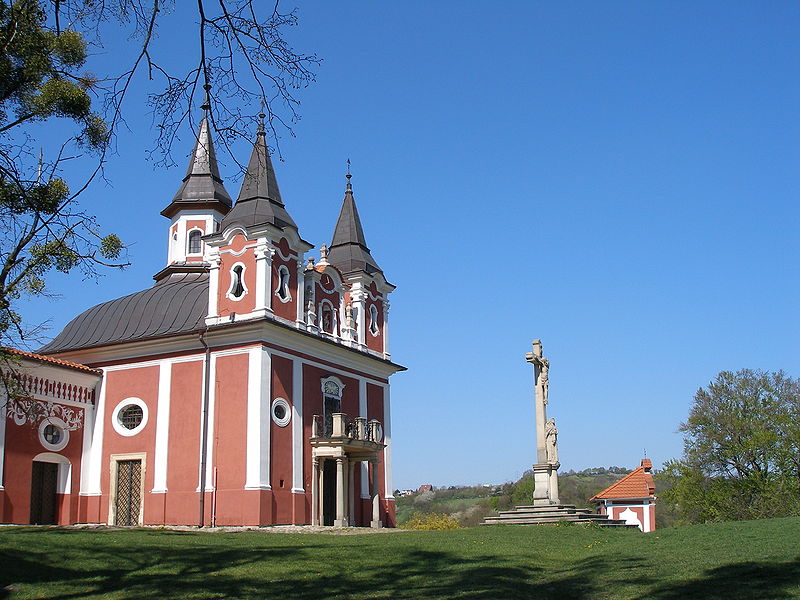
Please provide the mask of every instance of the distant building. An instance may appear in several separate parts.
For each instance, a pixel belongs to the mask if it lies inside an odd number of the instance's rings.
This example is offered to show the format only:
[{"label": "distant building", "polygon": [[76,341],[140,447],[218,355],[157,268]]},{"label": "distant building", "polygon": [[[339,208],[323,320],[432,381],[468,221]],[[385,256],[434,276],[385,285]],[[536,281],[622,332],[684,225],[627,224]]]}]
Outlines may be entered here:
[{"label": "distant building", "polygon": [[417,491],[419,493],[431,491],[433,490],[433,486],[430,484],[424,484],[420,486],[419,487]]},{"label": "distant building", "polygon": [[[221,180],[207,117],[203,117],[185,176],[176,195],[165,197],[165,263],[148,289],[86,309],[36,355],[20,353],[20,387],[7,398],[0,390],[0,405],[6,412],[0,420],[0,523],[102,523],[112,525],[250,525],[301,524],[393,526],[395,509],[391,483],[390,376],[403,368],[390,359],[388,333],[390,285],[367,246],[348,172],[344,198],[329,248],[322,246],[316,263],[283,201],[266,143],[262,119],[237,201],[233,202]],[[146,188],[146,175],[137,193],[140,200],[160,192]],[[91,290],[81,302],[92,303]]]},{"label": "distant building", "polygon": [[593,497],[588,501],[596,503],[598,513],[606,515],[611,519],[625,520],[628,524],[636,525],[644,532],[651,532],[656,529],[655,512],[655,487],[652,472],[652,463],[650,459],[644,458],[636,469]]}]

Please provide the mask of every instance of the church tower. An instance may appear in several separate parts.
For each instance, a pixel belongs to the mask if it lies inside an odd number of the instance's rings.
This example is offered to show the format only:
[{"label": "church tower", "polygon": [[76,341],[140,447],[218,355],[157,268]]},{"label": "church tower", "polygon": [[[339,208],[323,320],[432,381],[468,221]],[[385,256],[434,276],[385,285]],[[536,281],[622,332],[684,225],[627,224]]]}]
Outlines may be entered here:
[{"label": "church tower", "polygon": [[159,281],[171,273],[181,273],[198,271],[204,269],[207,258],[205,244],[202,237],[215,232],[226,214],[231,210],[232,201],[224,186],[220,175],[210,130],[208,113],[209,105],[208,95],[202,107],[204,114],[199,126],[196,142],[181,186],[170,203],[160,214],[170,219],[167,267],[154,277]]},{"label": "church tower", "polygon": [[344,301],[346,311],[352,315],[355,342],[358,348],[380,355],[386,359],[390,358],[388,342],[388,319],[389,307],[388,294],[396,288],[387,281],[382,270],[373,258],[367,245],[363,229],[354,198],[350,174],[348,169],[345,194],[326,260],[341,272],[347,289]]},{"label": "church tower", "polygon": [[209,247],[210,277],[208,314],[205,324],[210,325],[270,316],[289,325],[305,328],[302,274],[304,253],[314,247],[299,236],[297,225],[287,211],[281,197],[266,141],[263,119],[265,115],[260,114],[261,120],[236,204],[222,219],[218,231],[204,239]]}]

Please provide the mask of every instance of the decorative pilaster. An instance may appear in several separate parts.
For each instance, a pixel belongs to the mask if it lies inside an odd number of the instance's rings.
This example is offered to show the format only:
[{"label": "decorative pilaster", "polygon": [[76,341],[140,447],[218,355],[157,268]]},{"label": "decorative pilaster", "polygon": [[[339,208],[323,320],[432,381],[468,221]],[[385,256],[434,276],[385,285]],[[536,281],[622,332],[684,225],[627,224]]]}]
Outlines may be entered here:
[{"label": "decorative pilaster", "polygon": [[388,360],[390,359],[391,355],[389,351],[389,314],[390,304],[388,298],[384,297],[383,300],[383,348],[384,358]]},{"label": "decorative pilaster", "polygon": [[366,294],[362,289],[362,283],[356,282],[353,286],[350,296],[352,302],[353,302],[356,314],[356,325],[357,337],[356,341],[358,345],[362,349],[366,347],[366,339],[365,335],[366,329],[365,325],[366,307]]},{"label": "decorative pilaster", "polygon": [[297,266],[297,282],[296,305],[296,325],[298,329],[305,329],[306,325],[304,316],[305,310],[305,282],[303,257],[299,255],[296,262]]},{"label": "decorative pilaster", "polygon": [[220,261],[219,252],[217,248],[211,248],[209,251],[209,287],[208,310],[208,314],[205,320],[206,325],[214,324],[218,316],[219,271]]},{"label": "decorative pilaster", "polygon": [[272,262],[276,249],[264,238],[259,238],[255,249],[256,267],[256,288],[255,307],[254,312],[262,316],[272,316],[273,312],[272,307]]}]

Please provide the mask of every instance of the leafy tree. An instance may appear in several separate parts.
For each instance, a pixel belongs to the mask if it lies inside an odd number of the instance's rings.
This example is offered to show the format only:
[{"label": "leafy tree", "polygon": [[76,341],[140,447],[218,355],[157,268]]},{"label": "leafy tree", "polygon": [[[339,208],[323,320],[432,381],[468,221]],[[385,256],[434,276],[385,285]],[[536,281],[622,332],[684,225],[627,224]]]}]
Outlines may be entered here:
[{"label": "leafy tree", "polygon": [[[166,53],[175,65],[175,54],[158,45],[158,26],[174,7],[174,0],[0,0],[0,347],[30,345],[39,341],[37,327],[23,323],[16,307],[24,296],[47,294],[46,277],[53,270],[69,273],[76,269],[85,277],[97,276],[100,266],[125,267],[125,246],[115,234],[102,234],[93,216],[81,210],[76,200],[103,171],[116,133],[124,123],[125,97],[134,84],[150,86],[149,103],[155,116],[155,151],[161,156],[159,162],[171,162],[170,150],[180,128],[187,124],[193,129],[198,96],[211,91],[211,121],[224,145],[239,136],[251,135],[260,106],[276,139],[276,126],[289,128],[298,115],[294,90],[314,80],[310,69],[319,62],[316,57],[295,53],[283,36],[286,29],[297,24],[295,12],[281,13],[277,2],[267,5],[255,0],[196,0],[197,47],[184,49],[185,64],[171,70],[158,61]],[[118,72],[91,74],[92,53],[100,48],[112,54],[120,50],[117,40],[139,44],[129,64],[121,64]],[[43,123],[72,124],[63,139],[45,148],[39,146]]]},{"label": "leafy tree", "polygon": [[800,381],[787,376],[781,371],[769,373],[755,370],[744,369],[735,373],[723,370],[706,388],[697,390],[688,420],[679,427],[684,434],[684,458],[667,462],[663,476],[670,486],[661,498],[675,505],[682,521],[690,523],[793,515],[800,514],[800,422],[797,415],[800,402]]}]

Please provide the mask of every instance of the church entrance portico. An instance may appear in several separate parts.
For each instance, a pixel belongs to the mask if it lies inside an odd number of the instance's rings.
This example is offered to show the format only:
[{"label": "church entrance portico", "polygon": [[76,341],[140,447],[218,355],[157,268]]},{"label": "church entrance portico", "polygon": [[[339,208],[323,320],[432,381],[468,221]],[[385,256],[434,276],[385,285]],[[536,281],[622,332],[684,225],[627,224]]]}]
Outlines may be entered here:
[{"label": "church entrance portico", "polygon": [[[356,515],[355,476],[357,463],[364,462],[368,464],[369,496],[371,511],[369,525],[375,529],[383,526],[380,516],[379,479],[379,454],[385,447],[382,441],[382,427],[379,421],[362,418],[351,419],[344,413],[334,413],[331,417],[331,428],[327,429],[325,416],[314,415],[311,442],[312,448],[312,525],[324,525],[337,527],[358,526]],[[363,515],[361,520],[366,524],[367,517]]]}]

